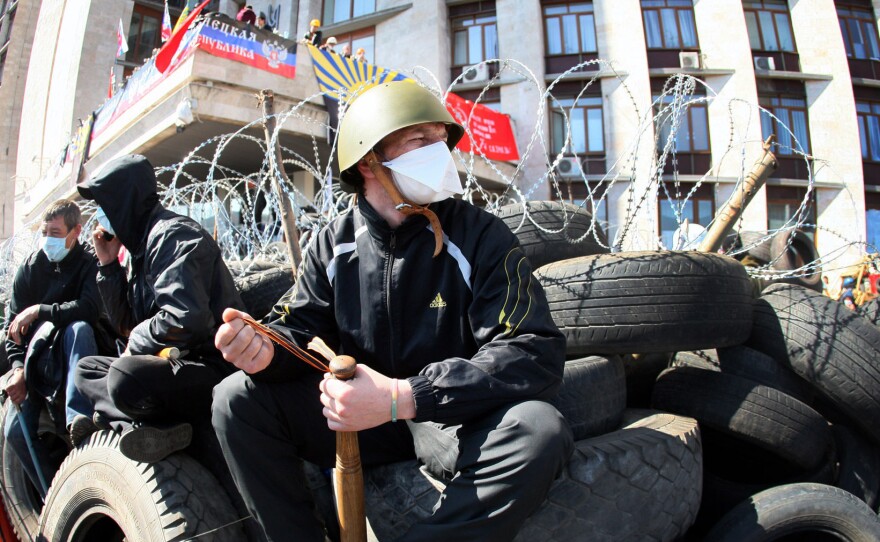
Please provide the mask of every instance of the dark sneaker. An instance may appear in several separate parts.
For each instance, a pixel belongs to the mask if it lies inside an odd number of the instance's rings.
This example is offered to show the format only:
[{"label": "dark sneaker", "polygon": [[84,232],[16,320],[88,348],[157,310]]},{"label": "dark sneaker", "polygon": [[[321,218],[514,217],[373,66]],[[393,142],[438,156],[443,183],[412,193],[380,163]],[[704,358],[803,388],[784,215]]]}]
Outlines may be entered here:
[{"label": "dark sneaker", "polygon": [[188,423],[183,423],[164,428],[152,426],[136,426],[124,432],[120,438],[119,447],[122,454],[133,461],[145,463],[154,463],[160,461],[172,453],[185,449],[190,444],[192,437],[192,426]]},{"label": "dark sneaker", "polygon": [[93,433],[99,430],[99,427],[93,422],[92,418],[82,414],[77,414],[72,421],[68,428],[71,442],[74,447],[77,447]]},{"label": "dark sneaker", "polygon": [[95,426],[100,430],[107,430],[112,429],[111,425],[100,412],[96,411],[92,415],[92,420]]}]

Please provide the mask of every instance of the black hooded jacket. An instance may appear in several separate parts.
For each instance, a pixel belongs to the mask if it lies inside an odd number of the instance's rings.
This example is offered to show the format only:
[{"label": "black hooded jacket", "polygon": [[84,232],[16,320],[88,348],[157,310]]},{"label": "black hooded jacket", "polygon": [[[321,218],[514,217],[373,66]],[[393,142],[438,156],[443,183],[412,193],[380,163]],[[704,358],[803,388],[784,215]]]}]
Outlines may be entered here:
[{"label": "black hooded jacket", "polygon": [[[415,420],[459,424],[516,401],[554,398],[563,377],[565,339],[551,319],[545,294],[511,231],[500,219],[465,202],[451,199],[430,205],[443,225],[444,249],[436,258],[432,256],[436,240],[424,216],[411,216],[394,231],[362,196],[357,208],[330,223],[319,235],[304,257],[303,272],[292,291],[275,306],[273,327],[303,346],[317,334],[337,353],[349,355],[390,377],[407,378],[412,387],[417,411]],[[312,369],[278,347],[274,361],[254,379],[287,380]]]},{"label": "black hooded jacket", "polygon": [[94,255],[85,250],[81,243],[76,242],[69,252],[60,262],[52,263],[42,250],[35,251],[21,265],[16,272],[9,304],[8,326],[21,311],[33,305],[40,305],[38,320],[30,326],[28,337],[19,345],[10,340],[6,340],[6,349],[11,368],[23,366],[31,333],[37,329],[39,321],[51,321],[59,330],[75,321],[84,321],[94,326],[98,316],[99,297],[95,280],[97,262]]},{"label": "black hooded jacket", "polygon": [[131,255],[130,277],[116,261],[99,267],[97,285],[106,311],[120,334],[128,337],[128,350],[132,355],[155,354],[164,348],[173,346],[191,352],[190,358],[197,356],[220,360],[220,355],[213,344],[214,333],[222,322],[222,312],[227,307],[243,309],[243,304],[217,244],[197,222],[166,209],[159,204],[156,180],[152,165],[142,156],[133,155],[120,158],[110,163],[95,177],[77,186],[81,195],[96,202],[104,211],[115,233]]}]

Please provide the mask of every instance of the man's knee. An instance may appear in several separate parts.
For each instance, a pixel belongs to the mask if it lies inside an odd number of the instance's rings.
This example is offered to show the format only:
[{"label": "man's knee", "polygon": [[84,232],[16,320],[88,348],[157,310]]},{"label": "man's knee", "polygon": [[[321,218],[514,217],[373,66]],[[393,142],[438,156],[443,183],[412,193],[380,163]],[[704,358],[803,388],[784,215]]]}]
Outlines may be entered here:
[{"label": "man's knee", "polygon": [[541,401],[526,401],[515,405],[508,410],[501,424],[513,432],[513,438],[526,444],[522,446],[522,452],[534,460],[551,460],[559,458],[567,459],[571,452],[573,445],[573,437],[567,423],[557,409],[548,403]]},{"label": "man's knee", "polygon": [[66,326],[64,331],[65,339],[73,340],[77,338],[90,338],[94,339],[94,331],[91,325],[84,321],[74,321]]},{"label": "man's knee", "polygon": [[136,356],[130,356],[117,359],[111,364],[108,372],[107,387],[109,395],[114,404],[122,411],[131,415],[141,410],[146,410],[154,407],[152,391],[147,383],[156,380],[151,374],[156,368],[145,364]]},{"label": "man's knee", "polygon": [[249,419],[253,404],[248,387],[250,380],[249,376],[242,371],[238,371],[227,377],[214,387],[212,406],[212,422],[215,429],[218,433],[229,431],[240,419]]}]

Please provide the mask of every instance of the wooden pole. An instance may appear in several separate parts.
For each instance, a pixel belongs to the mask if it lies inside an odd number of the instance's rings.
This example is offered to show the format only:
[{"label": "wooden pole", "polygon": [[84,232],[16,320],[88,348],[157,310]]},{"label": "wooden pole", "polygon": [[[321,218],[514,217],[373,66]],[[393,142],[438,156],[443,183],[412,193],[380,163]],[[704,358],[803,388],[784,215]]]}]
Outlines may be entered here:
[{"label": "wooden pole", "polygon": [[[274,164],[278,171],[270,171],[274,190],[279,200],[283,231],[286,239],[289,254],[293,267],[293,273],[295,278],[302,261],[302,256],[299,244],[298,231],[295,224],[295,219],[291,203],[283,190],[278,180],[279,176],[286,182],[290,182],[284,170],[280,145],[280,138],[276,138],[274,146],[275,154]],[[272,90],[266,89],[260,91],[259,101],[263,111],[265,136],[268,145],[272,145],[272,136],[275,132],[276,122],[274,114],[274,94]]]},{"label": "wooden pole", "polygon": [[[336,466],[334,470],[334,485],[341,542],[367,542],[364,497],[364,486],[357,432],[336,432]],[[348,380],[354,376],[356,369],[356,363],[353,357],[341,355],[333,358],[329,365],[331,373],[339,380]]]},{"label": "wooden pole", "polygon": [[770,135],[763,145],[763,154],[743,181],[743,186],[732,194],[729,199],[718,213],[715,220],[697,250],[704,252],[716,252],[721,246],[724,238],[732,230],[735,223],[740,217],[744,209],[758,191],[765,183],[767,179],[776,169],[778,164],[775,156],[770,150],[774,135]]}]

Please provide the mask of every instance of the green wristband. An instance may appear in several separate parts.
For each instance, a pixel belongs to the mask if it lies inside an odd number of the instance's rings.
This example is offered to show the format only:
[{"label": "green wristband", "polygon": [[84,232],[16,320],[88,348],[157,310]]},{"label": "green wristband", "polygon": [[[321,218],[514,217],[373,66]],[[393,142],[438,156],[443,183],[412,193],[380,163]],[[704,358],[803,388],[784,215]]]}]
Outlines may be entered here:
[{"label": "green wristband", "polygon": [[397,417],[398,385],[397,379],[392,379],[392,386],[391,409],[391,421],[396,423]]}]

